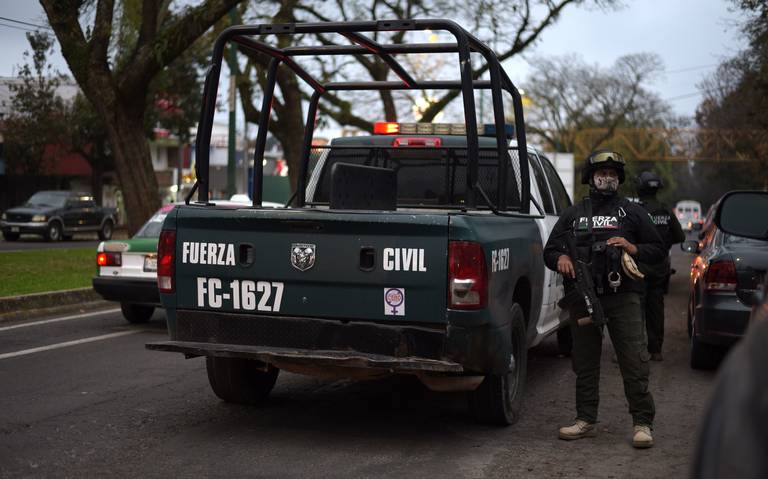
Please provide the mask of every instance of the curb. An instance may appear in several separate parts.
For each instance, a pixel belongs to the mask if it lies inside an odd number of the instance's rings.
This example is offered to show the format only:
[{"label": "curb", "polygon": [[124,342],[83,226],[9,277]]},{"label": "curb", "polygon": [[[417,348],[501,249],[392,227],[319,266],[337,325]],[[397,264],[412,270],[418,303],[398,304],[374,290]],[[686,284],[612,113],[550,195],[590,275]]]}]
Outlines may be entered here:
[{"label": "curb", "polygon": [[6,297],[0,298],[0,323],[10,321],[59,312],[66,312],[83,308],[91,309],[95,307],[106,306],[115,304],[104,300],[90,287],[67,290]]}]

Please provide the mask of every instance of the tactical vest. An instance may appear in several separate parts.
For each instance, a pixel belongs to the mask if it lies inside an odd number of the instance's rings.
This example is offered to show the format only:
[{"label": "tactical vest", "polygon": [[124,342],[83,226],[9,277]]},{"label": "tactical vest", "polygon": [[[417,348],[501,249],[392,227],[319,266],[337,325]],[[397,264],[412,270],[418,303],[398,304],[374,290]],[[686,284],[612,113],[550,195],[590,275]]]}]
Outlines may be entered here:
[{"label": "tactical vest", "polygon": [[615,236],[623,236],[624,219],[627,215],[627,200],[623,198],[617,200],[608,214],[594,215],[591,198],[587,198],[576,205],[576,218],[573,225],[577,256],[580,261],[590,264],[595,289],[598,295],[615,292],[624,279],[621,269],[621,258],[622,250],[618,247],[606,245],[606,240]]}]

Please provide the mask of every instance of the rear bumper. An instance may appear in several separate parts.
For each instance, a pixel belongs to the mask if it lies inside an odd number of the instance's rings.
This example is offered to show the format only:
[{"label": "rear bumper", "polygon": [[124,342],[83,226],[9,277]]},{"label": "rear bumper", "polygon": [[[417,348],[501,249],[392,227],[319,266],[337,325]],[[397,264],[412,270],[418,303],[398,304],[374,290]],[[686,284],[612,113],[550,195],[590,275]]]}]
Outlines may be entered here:
[{"label": "rear bumper", "polygon": [[697,338],[702,342],[719,345],[729,346],[737,341],[745,334],[749,321],[751,309],[739,301],[735,293],[731,294],[706,294],[696,307],[694,312],[695,322],[694,328]]},{"label": "rear bumper", "polygon": [[162,342],[150,343],[145,346],[151,350],[178,352],[196,356],[234,357],[259,360],[266,363],[291,363],[297,366],[308,365],[319,367],[338,367],[376,369],[392,372],[408,373],[427,372],[460,373],[464,370],[461,365],[448,361],[433,360],[413,357],[395,357],[350,351],[293,349],[256,346],[201,343],[176,341],[166,341]]},{"label": "rear bumper", "polygon": [[106,277],[95,277],[92,282],[94,290],[105,300],[112,301],[160,306],[161,305],[156,280],[118,278]]},{"label": "rear bumper", "polygon": [[487,323],[474,328],[446,326],[377,323],[365,321],[346,321],[318,318],[262,316],[189,310],[169,311],[170,341],[147,344],[148,349],[180,352],[189,355],[239,357],[255,359],[270,363],[289,361],[315,365],[385,369],[391,372],[427,371],[448,373],[475,372],[505,372],[509,364],[509,353],[500,345],[509,342],[500,338],[510,338],[508,328],[492,329]]}]

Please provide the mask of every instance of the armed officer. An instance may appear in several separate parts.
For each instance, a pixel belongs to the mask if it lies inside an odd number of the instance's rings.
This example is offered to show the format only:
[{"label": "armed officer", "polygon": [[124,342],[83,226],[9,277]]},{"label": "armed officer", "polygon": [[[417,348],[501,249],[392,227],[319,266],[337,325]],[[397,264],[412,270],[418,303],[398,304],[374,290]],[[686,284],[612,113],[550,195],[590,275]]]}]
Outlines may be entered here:
[{"label": "armed officer", "polygon": [[685,235],[676,217],[667,206],[659,201],[656,197],[658,190],[663,187],[662,179],[654,172],[650,171],[642,171],[636,179],[637,191],[641,206],[648,212],[667,249],[667,254],[663,261],[653,264],[638,264],[640,270],[644,273],[645,287],[645,294],[642,301],[648,341],[648,351],[652,361],[663,361],[662,348],[664,336],[664,296],[668,291],[671,266],[669,250],[673,244],[680,243],[685,240]]},{"label": "armed officer", "polygon": [[560,428],[558,437],[567,440],[596,436],[598,414],[600,363],[603,331],[606,324],[616,353],[633,422],[633,447],[644,448],[653,446],[652,428],[655,412],[654,400],[648,389],[649,359],[640,301],[644,286],[634,260],[652,264],[664,260],[665,247],[647,213],[641,207],[617,195],[619,186],[625,181],[624,160],[620,154],[606,150],[598,150],[589,155],[582,173],[581,183],[590,185],[590,195],[564,211],[555,226],[545,247],[544,257],[547,267],[562,274],[565,279],[566,296],[560,305],[569,311],[573,340],[572,363],[576,378],[576,419],[573,425]]}]

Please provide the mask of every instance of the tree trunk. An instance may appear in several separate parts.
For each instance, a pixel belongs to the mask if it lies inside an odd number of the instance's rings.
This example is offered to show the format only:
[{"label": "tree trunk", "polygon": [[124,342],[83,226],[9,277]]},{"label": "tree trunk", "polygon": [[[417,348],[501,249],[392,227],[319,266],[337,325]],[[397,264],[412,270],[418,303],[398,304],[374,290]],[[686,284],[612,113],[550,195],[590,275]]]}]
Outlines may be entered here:
[{"label": "tree trunk", "polygon": [[103,182],[104,166],[103,159],[97,156],[93,156],[90,162],[92,172],[91,181],[91,188],[93,197],[97,205],[103,206],[103,197],[102,193],[103,187]]},{"label": "tree trunk", "polygon": [[149,147],[143,128],[143,112],[132,111],[117,102],[114,113],[114,122],[105,122],[113,153],[115,165],[123,195],[129,236],[135,234],[142,225],[160,206],[160,199],[157,180],[153,169]]},{"label": "tree trunk", "polygon": [[293,129],[279,135],[275,134],[283,147],[283,151],[289,170],[289,177],[292,192],[296,190],[298,180],[301,170],[301,158],[303,146],[303,138],[304,134],[303,127],[299,129]]}]

